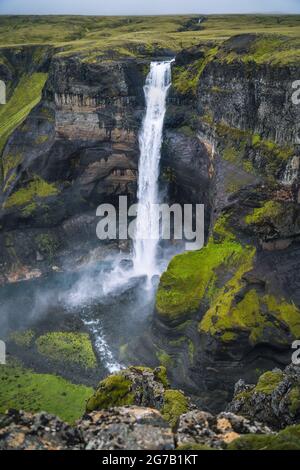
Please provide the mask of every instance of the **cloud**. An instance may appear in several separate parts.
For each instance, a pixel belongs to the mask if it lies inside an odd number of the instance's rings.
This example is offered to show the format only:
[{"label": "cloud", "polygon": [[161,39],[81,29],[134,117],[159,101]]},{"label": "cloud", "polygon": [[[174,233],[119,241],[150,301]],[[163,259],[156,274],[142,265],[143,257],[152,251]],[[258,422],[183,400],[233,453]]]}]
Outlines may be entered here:
[{"label": "cloud", "polygon": [[274,12],[283,13],[300,13],[300,4],[299,0],[263,0],[242,1],[238,0],[210,0],[209,2],[200,0],[146,0],[142,3],[141,0],[84,0],[53,0],[49,1],[31,0],[0,0],[0,14],[66,14],[99,15],[126,15],[169,14],[192,13],[249,13],[253,12],[264,13],[270,13]]}]

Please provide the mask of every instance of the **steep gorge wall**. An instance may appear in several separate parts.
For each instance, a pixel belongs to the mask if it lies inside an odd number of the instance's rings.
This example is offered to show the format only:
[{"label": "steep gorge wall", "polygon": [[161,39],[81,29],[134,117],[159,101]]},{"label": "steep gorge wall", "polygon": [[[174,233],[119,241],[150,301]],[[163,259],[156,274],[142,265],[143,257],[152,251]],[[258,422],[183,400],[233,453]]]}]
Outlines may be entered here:
[{"label": "steep gorge wall", "polygon": [[43,90],[41,101],[11,135],[3,151],[2,162],[6,169],[2,183],[0,219],[2,225],[1,242],[2,246],[0,263],[4,275],[18,270],[18,266],[36,267],[36,261],[42,270],[54,262],[54,254],[65,249],[70,254],[78,242],[82,241],[81,256],[98,246],[95,231],[96,225],[95,208],[103,202],[115,202],[118,195],[128,195],[135,200],[138,157],[138,133],[144,109],[143,85],[148,68],[147,61],[130,59],[116,62],[110,61],[93,64],[85,63],[75,56],[70,57],[54,56],[48,66],[48,78]]},{"label": "steep gorge wall", "polygon": [[[300,75],[299,66],[261,63],[248,59],[249,46],[258,39],[254,34],[232,38],[213,52],[203,66],[196,49],[189,51],[190,62],[183,65],[180,60],[175,65],[175,78],[190,76],[191,82],[188,91],[191,97],[189,114],[178,127],[179,132],[188,130],[197,138],[203,161],[208,161],[210,216],[210,234],[207,246],[198,253],[189,253],[175,257],[162,277],[158,292],[153,330],[159,358],[170,365],[174,381],[199,397],[202,404],[215,409],[231,398],[235,381],[242,376],[254,382],[258,373],[277,365],[281,366],[290,363],[292,341],[300,338],[299,257],[300,250],[299,169],[300,147],[297,140],[300,117],[300,107],[292,103],[293,83]],[[287,166],[293,168],[291,180],[285,180]],[[195,64],[200,73],[195,76],[197,84],[193,78]],[[185,98],[177,86],[178,100]]]}]

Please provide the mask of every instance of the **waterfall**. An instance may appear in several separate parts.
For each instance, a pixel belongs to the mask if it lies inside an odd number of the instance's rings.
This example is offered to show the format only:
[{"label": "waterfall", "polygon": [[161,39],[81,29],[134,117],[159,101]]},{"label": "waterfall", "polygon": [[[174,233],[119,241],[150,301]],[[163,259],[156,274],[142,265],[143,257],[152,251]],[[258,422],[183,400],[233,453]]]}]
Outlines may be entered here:
[{"label": "waterfall", "polygon": [[134,249],[133,262],[135,275],[147,275],[148,279],[157,273],[156,257],[159,240],[158,233],[158,207],[154,205],[159,203],[159,199],[158,182],[164,119],[166,111],[166,100],[168,91],[171,84],[171,61],[164,62],[152,62],[150,72],[147,77],[144,89],[146,104],[146,112],[139,138],[140,144],[139,176],[138,181],[138,206],[136,222],[136,230],[134,244]]}]

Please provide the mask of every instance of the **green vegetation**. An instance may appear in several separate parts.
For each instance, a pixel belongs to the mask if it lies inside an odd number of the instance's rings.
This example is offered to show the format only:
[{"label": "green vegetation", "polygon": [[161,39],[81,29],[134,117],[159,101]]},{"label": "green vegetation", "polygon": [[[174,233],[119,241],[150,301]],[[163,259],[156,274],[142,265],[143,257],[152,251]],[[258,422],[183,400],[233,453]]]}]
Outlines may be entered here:
[{"label": "green vegetation", "polygon": [[227,449],[230,450],[300,450],[300,425],[290,426],[285,429],[281,431],[276,435],[246,435],[239,438],[228,445]]},{"label": "green vegetation", "polygon": [[177,390],[166,390],[164,394],[164,404],[161,412],[163,416],[170,424],[174,428],[177,426],[178,420],[180,416],[188,411],[188,400],[183,393]]},{"label": "green vegetation", "polygon": [[157,358],[162,366],[166,368],[170,367],[173,365],[173,361],[170,355],[168,354],[164,351],[163,350],[159,350],[156,354]]},{"label": "green vegetation", "polygon": [[172,84],[176,91],[180,93],[185,95],[190,94],[196,96],[197,89],[201,75],[204,69],[207,65],[215,56],[218,50],[218,47],[214,47],[212,48],[204,49],[204,57],[194,62],[188,66],[177,66],[173,67],[173,79]]},{"label": "green vegetation", "polygon": [[[206,332],[213,336],[220,336],[224,342],[234,341],[241,332],[248,333],[250,343],[255,344],[263,342],[265,337],[272,332],[274,336],[274,341],[279,341],[282,343],[289,344],[289,334],[298,339],[300,332],[300,312],[297,307],[282,300],[281,301],[270,295],[260,297],[255,289],[249,290],[239,302],[235,301],[235,296],[240,290],[242,286],[241,276],[246,272],[242,269],[237,271],[235,275],[225,286],[221,291],[212,305],[203,318],[200,324],[200,331]],[[281,331],[287,333],[279,339],[277,334]]]},{"label": "green vegetation", "polygon": [[82,333],[58,332],[51,332],[39,337],[36,341],[37,350],[41,354],[53,360],[60,362],[77,364],[84,368],[96,368],[97,362],[90,339],[88,334]]},{"label": "green vegetation", "polygon": [[18,331],[12,332],[9,336],[9,340],[13,342],[18,346],[21,347],[25,347],[27,348],[31,346],[33,342],[35,335],[35,333],[31,330],[26,330],[24,331]]},{"label": "green vegetation", "polygon": [[57,376],[45,374],[38,374],[24,367],[15,361],[11,361],[6,365],[0,366],[0,412],[4,413],[8,408],[20,409],[30,412],[37,412],[44,411],[58,416],[62,419],[72,424],[84,414],[86,400],[93,393],[93,389],[82,385],[75,385]]},{"label": "green vegetation", "polygon": [[52,259],[54,256],[59,247],[59,243],[56,236],[50,233],[45,233],[38,235],[36,238],[36,242],[38,247],[42,254],[44,254],[48,259]]},{"label": "green vegetation", "polygon": [[93,396],[89,398],[86,408],[88,412],[99,409],[105,409],[116,406],[121,406],[130,405],[134,404],[134,393],[131,392],[131,388],[132,384],[130,380],[126,379],[122,374],[115,374],[117,375],[112,375],[100,382],[96,391]]},{"label": "green vegetation", "polygon": [[[55,45],[64,49],[63,54],[80,53],[84,59],[93,62],[100,56],[113,57],[117,54],[130,56],[135,55],[143,56],[162,49],[177,51],[194,45],[203,44],[213,41],[220,43],[234,35],[247,33],[270,34],[274,36],[274,40],[263,39],[254,44],[252,49],[248,54],[248,61],[253,57],[258,60],[281,61],[289,63],[299,59],[297,39],[300,31],[300,15],[291,15],[281,16],[249,15],[209,15],[200,27],[197,23],[199,15],[187,16],[106,17],[78,16],[2,16],[0,20],[0,45],[41,44]],[[195,24],[190,25],[190,19],[195,19]],[[277,38],[284,37],[283,45]]]},{"label": "green vegetation", "polygon": [[255,62],[259,64],[263,63],[267,63],[275,65],[294,64],[299,63],[300,57],[300,41],[299,37],[290,37],[284,33],[286,35],[278,35],[274,29],[273,31],[265,31],[269,34],[260,34],[255,37],[248,50],[245,47],[243,52],[239,51],[233,51],[220,54],[221,58],[228,63],[238,59],[246,63]]},{"label": "green vegetation", "polygon": [[282,219],[286,212],[286,204],[281,203],[276,201],[271,200],[264,203],[262,207],[254,209],[253,212],[245,217],[245,222],[250,225],[254,224],[256,225],[268,223],[278,220]]},{"label": "green vegetation", "polygon": [[15,206],[25,206],[30,205],[31,210],[35,208],[36,199],[39,198],[41,199],[57,195],[59,191],[54,184],[46,183],[41,177],[36,175],[32,181],[25,187],[18,190],[11,195],[5,202],[3,206],[6,210]]},{"label": "green vegetation", "polygon": [[295,416],[300,413],[300,386],[296,386],[292,388],[288,395],[290,404],[289,406],[289,410],[292,415]]},{"label": "green vegetation", "polygon": [[272,394],[272,392],[276,389],[283,379],[283,373],[280,371],[269,371],[260,376],[257,384],[253,392],[259,393],[263,393],[267,395]]},{"label": "green vegetation", "polygon": [[253,174],[257,173],[252,161],[248,158],[249,150],[254,147],[255,152],[260,154],[261,160],[263,163],[259,169],[259,175],[263,174],[270,179],[278,176],[278,172],[287,161],[294,153],[294,149],[290,146],[281,146],[271,141],[262,139],[259,135],[243,130],[236,128],[232,128],[222,121],[215,123],[213,117],[209,115],[205,115],[201,118],[216,130],[215,131],[223,143],[223,150],[222,154],[224,159],[242,168],[247,172]]},{"label": "green vegetation", "polygon": [[162,366],[157,368],[154,371],[154,373],[156,380],[160,381],[165,388],[169,387],[169,383],[167,375],[167,368]]},{"label": "green vegetation", "polygon": [[[25,119],[33,108],[37,105],[41,98],[41,93],[47,79],[47,74],[43,73],[34,73],[31,75],[24,75],[20,80],[11,97],[5,105],[0,105],[0,155],[7,140],[10,135]],[[15,168],[20,162],[20,156],[16,156],[15,162],[9,156],[3,160],[3,173],[5,178],[11,169]]]},{"label": "green vegetation", "polygon": [[[182,322],[188,314],[192,314],[198,310],[201,302],[208,293],[212,298],[215,293],[215,286],[217,279],[217,270],[221,268],[230,271],[231,269],[238,270],[238,274],[239,280],[245,272],[250,271],[255,250],[248,247],[244,247],[234,239],[234,235],[227,230],[225,218],[221,218],[215,227],[215,236],[218,240],[211,238],[206,246],[199,251],[189,252],[179,255],[172,259],[166,272],[162,274],[160,285],[157,293],[156,306],[159,316],[168,322]],[[237,290],[238,280],[232,282]],[[234,295],[232,285],[232,296]]]}]

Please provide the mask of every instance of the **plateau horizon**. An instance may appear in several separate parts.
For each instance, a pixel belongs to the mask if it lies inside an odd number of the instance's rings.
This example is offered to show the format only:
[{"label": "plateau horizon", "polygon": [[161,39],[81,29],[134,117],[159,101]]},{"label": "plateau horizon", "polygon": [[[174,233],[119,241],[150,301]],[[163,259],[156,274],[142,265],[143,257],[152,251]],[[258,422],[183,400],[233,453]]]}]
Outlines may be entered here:
[{"label": "plateau horizon", "polygon": [[[118,208],[111,204],[107,203],[99,205],[96,211],[96,216],[101,218],[96,227],[96,234],[99,240],[128,240],[128,238],[134,240],[173,240],[186,240],[185,247],[186,251],[193,251],[201,249],[204,245],[204,204],[186,204],[182,205],[177,203],[170,205],[165,203],[144,205],[140,203],[133,204],[128,206],[127,196],[119,196],[119,203]],[[137,218],[142,205],[143,207],[143,214],[152,213],[153,229],[150,234],[146,229],[137,231]]]}]

